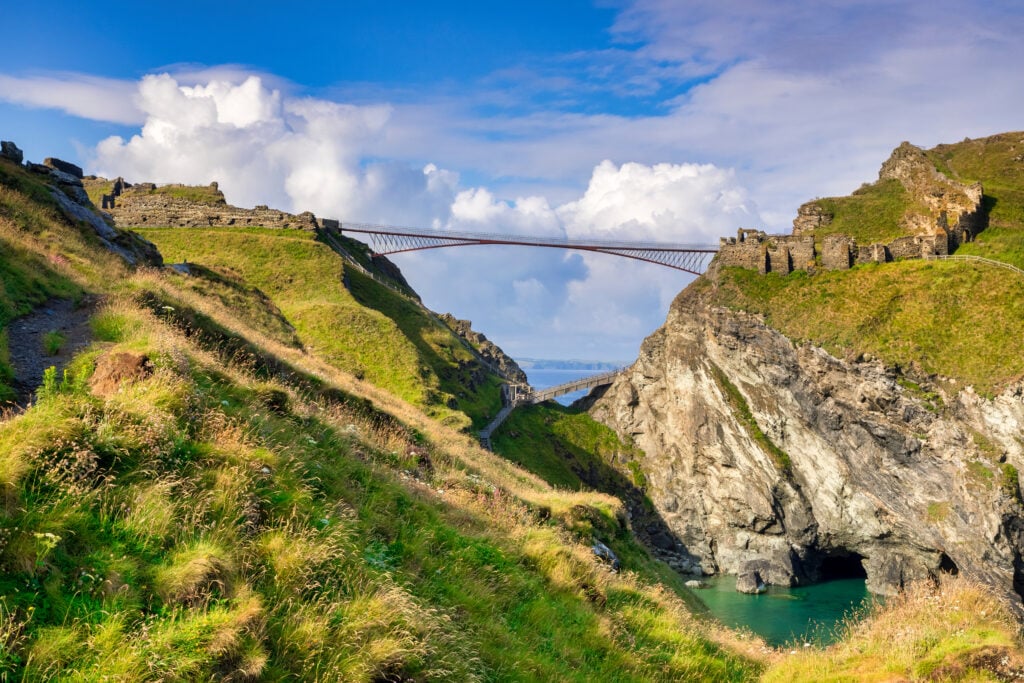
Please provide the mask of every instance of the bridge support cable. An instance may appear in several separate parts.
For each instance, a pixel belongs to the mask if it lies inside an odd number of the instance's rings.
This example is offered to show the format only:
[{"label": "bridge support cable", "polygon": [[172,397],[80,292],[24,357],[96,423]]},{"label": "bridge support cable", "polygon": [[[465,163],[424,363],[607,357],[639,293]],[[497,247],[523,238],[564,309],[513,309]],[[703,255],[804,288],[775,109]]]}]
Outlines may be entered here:
[{"label": "bridge support cable", "polygon": [[602,253],[646,262],[698,275],[705,271],[718,250],[714,245],[683,245],[566,239],[562,238],[480,233],[466,233],[417,229],[355,223],[340,223],[340,230],[344,233],[355,234],[367,242],[373,252],[381,256],[432,249],[465,246],[500,245],[554,248]]}]

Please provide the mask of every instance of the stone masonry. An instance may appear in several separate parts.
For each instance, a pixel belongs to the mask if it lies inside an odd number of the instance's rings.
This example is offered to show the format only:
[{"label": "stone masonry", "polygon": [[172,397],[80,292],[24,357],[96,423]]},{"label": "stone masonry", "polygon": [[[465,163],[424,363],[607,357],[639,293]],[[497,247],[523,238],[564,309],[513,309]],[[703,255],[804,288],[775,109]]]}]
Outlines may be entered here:
[{"label": "stone masonry", "polygon": [[735,238],[721,238],[718,265],[786,274],[795,270],[810,270],[817,266],[827,270],[843,270],[859,264],[888,262],[899,259],[914,259],[948,254],[964,242],[972,240],[986,225],[982,206],[983,187],[978,183],[967,185],[948,178],[938,171],[925,152],[905,141],[880,168],[879,181],[896,180],[902,184],[912,199],[910,206],[898,225],[904,235],[890,242],[859,245],[851,235],[836,233],[820,236],[820,254],[815,250],[816,231],[832,224],[833,216],[814,200],[799,207],[791,235],[769,235],[762,231],[741,228]]},{"label": "stone masonry", "polygon": [[319,227],[317,219],[312,212],[304,212],[296,215],[262,206],[246,209],[228,205],[215,182],[209,187],[210,203],[204,203],[162,192],[152,183],[127,184],[120,178],[115,181],[113,194],[104,196],[104,206],[110,213],[117,227],[170,227],[255,226],[273,228],[288,228],[313,230]]},{"label": "stone masonry", "polygon": [[795,270],[806,270],[814,267],[815,261],[814,235],[799,236],[795,235],[768,235],[762,231],[740,228],[736,238],[721,238],[718,259],[721,265],[741,267],[758,271],[763,274],[769,272],[787,274]]}]

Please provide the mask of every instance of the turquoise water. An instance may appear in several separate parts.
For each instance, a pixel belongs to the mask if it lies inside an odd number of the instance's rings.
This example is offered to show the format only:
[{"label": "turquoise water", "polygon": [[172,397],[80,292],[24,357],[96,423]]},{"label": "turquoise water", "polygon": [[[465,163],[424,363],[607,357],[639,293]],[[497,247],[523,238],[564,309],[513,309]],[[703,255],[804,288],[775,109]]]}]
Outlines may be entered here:
[{"label": "turquoise water", "polygon": [[856,614],[859,608],[869,607],[874,597],[866,590],[864,578],[851,578],[837,579],[813,585],[790,588],[770,586],[767,592],[757,596],[735,592],[735,576],[707,577],[708,588],[692,590],[716,618],[727,626],[747,629],[759,635],[773,646],[796,643],[828,644],[836,640],[836,628],[846,617]]}]

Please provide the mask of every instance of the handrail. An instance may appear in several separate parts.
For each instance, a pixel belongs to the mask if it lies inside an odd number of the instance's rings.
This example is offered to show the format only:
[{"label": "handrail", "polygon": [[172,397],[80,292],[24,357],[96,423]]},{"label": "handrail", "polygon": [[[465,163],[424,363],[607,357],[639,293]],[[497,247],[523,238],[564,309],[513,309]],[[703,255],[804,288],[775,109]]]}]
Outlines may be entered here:
[{"label": "handrail", "polygon": [[574,380],[563,384],[547,388],[541,391],[533,393],[531,397],[531,403],[538,403],[583,389],[609,384],[619,375],[623,373],[626,368],[620,368],[615,370]]},{"label": "handrail", "polygon": [[1012,271],[1024,276],[1024,270],[1014,265],[1001,261],[974,255],[968,255],[955,254],[951,255],[927,255],[923,257],[927,260],[948,260],[964,262],[978,262]]}]

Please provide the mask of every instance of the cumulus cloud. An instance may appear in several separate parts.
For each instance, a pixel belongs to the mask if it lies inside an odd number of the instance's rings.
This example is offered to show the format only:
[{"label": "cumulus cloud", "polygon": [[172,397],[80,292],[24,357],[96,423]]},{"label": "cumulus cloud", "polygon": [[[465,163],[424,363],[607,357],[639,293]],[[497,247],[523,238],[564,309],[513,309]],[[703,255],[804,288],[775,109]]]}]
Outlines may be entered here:
[{"label": "cumulus cloud", "polygon": [[580,199],[564,205],[558,210],[571,237],[585,237],[697,243],[716,243],[719,236],[733,231],[737,225],[750,225],[756,218],[756,208],[744,189],[737,185],[733,172],[710,164],[658,164],[650,166],[632,162],[617,167],[606,159],[594,169],[587,190]]},{"label": "cumulus cloud", "polygon": [[389,218],[418,224],[446,211],[457,185],[457,174],[429,165],[419,170],[395,161],[364,162],[373,143],[387,125],[392,110],[386,105],[359,106],[306,97],[288,97],[276,88],[267,87],[261,76],[251,74],[236,80],[213,79],[205,83],[185,84],[169,74],[148,75],[138,84],[136,102],[146,118],[140,132],[127,140],[116,136],[100,142],[90,168],[103,175],[120,175],[135,181],[205,183],[218,181],[230,202],[244,206],[267,204],[294,211],[311,210],[320,215],[371,221]]}]

